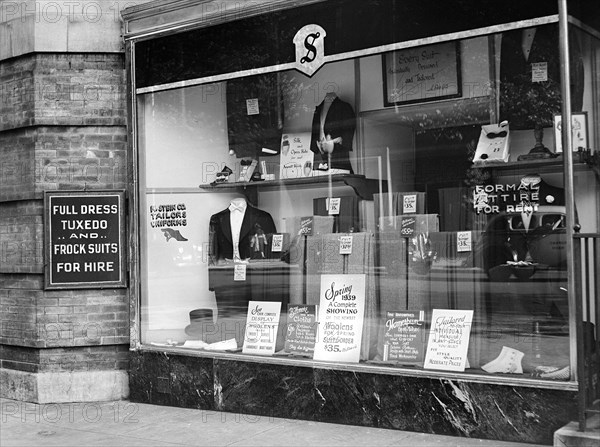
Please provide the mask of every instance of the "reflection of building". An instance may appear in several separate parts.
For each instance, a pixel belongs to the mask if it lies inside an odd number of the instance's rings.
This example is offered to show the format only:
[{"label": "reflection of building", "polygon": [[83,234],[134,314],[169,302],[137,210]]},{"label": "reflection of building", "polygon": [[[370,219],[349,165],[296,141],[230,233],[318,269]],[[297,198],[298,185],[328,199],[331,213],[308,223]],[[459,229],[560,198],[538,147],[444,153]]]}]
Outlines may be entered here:
[{"label": "reflection of building", "polygon": [[[2,74],[44,78],[55,70],[63,76],[91,75],[104,83],[96,101],[81,100],[77,90],[62,102],[57,83],[58,102],[11,103],[0,126],[2,168],[0,202],[1,243],[10,249],[0,257],[1,326],[3,394],[16,398],[17,383],[34,383],[52,369],[66,382],[85,366],[84,380],[124,384],[131,343],[130,396],[131,400],[297,418],[540,443],[548,442],[555,430],[576,417],[576,398],[587,390],[575,380],[576,321],[568,295],[582,283],[567,284],[574,257],[567,245],[567,262],[554,265],[530,250],[512,250],[524,232],[518,225],[528,219],[530,229],[548,226],[534,214],[499,220],[502,225],[516,225],[500,242],[506,250],[493,267],[502,266],[496,278],[485,265],[485,232],[501,214],[473,213],[471,185],[516,185],[533,168],[513,163],[474,173],[468,157],[482,126],[493,120],[495,107],[489,92],[464,88],[460,98],[385,107],[382,89],[382,54],[406,47],[406,42],[427,38],[430,56],[438,42],[457,39],[463,85],[490,85],[496,25],[512,28],[531,18],[529,5],[484,9],[470,2],[446,8],[438,2],[320,1],[302,3],[254,2],[246,8],[193,9],[213,5],[199,1],[156,2],[131,8],[124,13],[129,85],[116,42],[101,50],[103,54],[68,53],[47,55],[12,54],[0,42]],[[340,325],[339,339],[360,340],[361,361],[341,364],[326,360],[248,355],[227,343],[229,352],[182,351],[184,341],[202,341],[202,333],[185,330],[202,319],[208,324],[218,303],[208,284],[209,219],[241,192],[252,203],[271,214],[281,235],[281,256],[228,265],[219,272],[229,281],[243,283],[250,296],[258,290],[285,305],[319,304],[323,275],[365,274],[363,331],[358,335]],[[13,242],[44,240],[41,193],[45,189],[97,189],[127,189],[130,278],[126,289],[43,290],[43,247],[35,247],[34,263]],[[356,125],[350,162],[356,175],[312,177],[234,184],[242,165],[237,156],[258,157],[264,147],[281,147],[281,134],[291,139],[310,130],[315,109],[329,91],[339,92],[355,111]],[[434,310],[473,312],[473,325],[455,332],[469,335],[466,354],[448,351],[461,372],[382,362],[383,317],[387,311],[422,311],[429,325]],[[309,77],[296,69],[293,36],[317,17],[327,36],[323,47],[330,61]],[[584,165],[578,165],[577,211],[583,233],[598,234],[598,181]],[[40,176],[41,170],[6,171],[6,161],[15,157],[30,165],[69,167],[65,180]],[[267,88],[255,91],[247,84],[237,89],[239,109],[232,116],[226,87],[251,78]],[[590,105],[597,102],[594,90],[584,91],[582,108],[590,114],[590,141],[598,141],[598,122]],[[556,161],[538,166],[549,186],[562,187],[562,165]],[[500,357],[504,346],[522,353],[521,364],[483,369]],[[549,233],[561,244],[572,234],[571,226],[549,219]],[[246,309],[236,309],[233,328],[225,327],[226,340],[213,336],[210,343],[236,339]],[[552,2],[538,2],[539,16],[556,29],[557,12]],[[118,176],[91,183],[90,166],[116,168]],[[598,48],[597,39],[579,32],[583,60]],[[153,207],[166,207],[161,220],[181,223],[176,227],[152,227]],[[303,58],[318,60],[312,37],[300,42]],[[77,400],[75,387],[70,395],[50,386],[51,400]],[[223,184],[210,185],[226,165],[234,171]],[[565,189],[564,219],[573,223],[568,204],[574,192]],[[480,13],[466,32],[464,19],[475,6]],[[125,98],[131,98],[130,130],[126,131]],[[334,352],[347,342],[318,341]],[[31,391],[26,400],[42,401],[42,394]],[[430,17],[439,17],[444,7],[444,24],[430,22]],[[598,78],[588,63],[586,79]],[[90,325],[100,329],[100,338],[91,336]],[[20,75],[20,63],[34,68]],[[214,384],[236,392],[218,393]],[[529,423],[533,413],[545,424]],[[347,229],[343,243],[337,228]],[[233,122],[245,128],[240,137]],[[113,394],[89,398],[120,398]],[[271,266],[275,273],[262,280]],[[276,166],[279,155],[267,160]]]}]

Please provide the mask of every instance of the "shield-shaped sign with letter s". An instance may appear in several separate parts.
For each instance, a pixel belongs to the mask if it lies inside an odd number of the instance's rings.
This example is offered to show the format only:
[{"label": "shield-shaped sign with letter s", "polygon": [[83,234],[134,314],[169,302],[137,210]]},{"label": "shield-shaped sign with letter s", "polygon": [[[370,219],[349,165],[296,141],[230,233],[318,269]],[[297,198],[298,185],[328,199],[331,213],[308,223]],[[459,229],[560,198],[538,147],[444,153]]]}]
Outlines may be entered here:
[{"label": "shield-shaped sign with letter s", "polygon": [[325,30],[321,26],[314,24],[303,26],[297,33],[293,40],[296,50],[296,60],[295,65],[297,70],[311,77],[324,63],[324,40],[326,36]]}]

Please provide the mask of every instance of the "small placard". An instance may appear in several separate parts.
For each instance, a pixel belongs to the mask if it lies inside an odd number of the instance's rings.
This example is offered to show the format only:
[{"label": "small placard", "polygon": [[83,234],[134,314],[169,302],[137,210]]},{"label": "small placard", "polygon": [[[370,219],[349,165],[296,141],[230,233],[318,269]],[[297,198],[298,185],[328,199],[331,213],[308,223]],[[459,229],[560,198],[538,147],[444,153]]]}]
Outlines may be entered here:
[{"label": "small placard", "polygon": [[313,234],[313,225],[314,221],[313,216],[309,216],[307,217],[303,217],[301,218],[300,227],[300,233],[301,235],[310,236]]},{"label": "small placard", "polygon": [[434,309],[432,315],[431,326],[429,334],[427,350],[424,364],[424,368],[429,369],[435,369],[453,371],[464,371],[467,361],[467,354],[471,329],[473,314],[473,310]]},{"label": "small placard", "polygon": [[413,236],[415,232],[416,220],[414,217],[403,217],[401,223],[401,227],[400,231],[402,237],[411,237]]},{"label": "small placard", "polygon": [[404,195],[403,198],[403,214],[415,214],[417,211],[417,195],[415,194],[412,194],[408,195]]},{"label": "small placard", "polygon": [[353,236],[341,236],[340,239],[340,248],[339,253],[343,255],[346,254],[352,254]]},{"label": "small placard", "polygon": [[259,113],[259,105],[258,98],[253,98],[251,99],[247,99],[246,102],[247,111],[247,115],[258,115]]},{"label": "small placard", "polygon": [[341,198],[329,198],[328,201],[328,214],[331,215],[339,215],[340,213]]},{"label": "small placard", "polygon": [[284,239],[283,234],[273,234],[271,250],[271,252],[282,252],[283,248],[283,243]]},{"label": "small placard", "polygon": [[317,330],[317,323],[316,318],[318,305],[290,305],[288,309],[285,343],[284,351],[290,354],[312,357],[314,352]]},{"label": "small placard", "polygon": [[421,365],[423,361],[425,341],[425,321],[424,311],[390,311],[386,312],[384,324],[385,328],[383,344],[383,361],[405,364]]},{"label": "small placard", "polygon": [[544,82],[548,81],[548,66],[547,62],[539,62],[537,63],[532,63],[532,82]]},{"label": "small placard", "polygon": [[263,355],[272,355],[275,351],[281,308],[281,302],[253,301],[249,301],[246,325],[246,330],[242,350],[243,353]]},{"label": "small placard", "polygon": [[468,252],[472,251],[472,232],[468,231],[457,232],[457,252]]},{"label": "small placard", "polygon": [[234,281],[246,281],[246,276],[247,268],[246,264],[235,264],[234,267]]},{"label": "small placard", "polygon": [[309,132],[285,134],[282,135],[280,157],[280,179],[284,180],[287,179],[312,177],[314,154],[310,149],[311,141],[311,132]]}]

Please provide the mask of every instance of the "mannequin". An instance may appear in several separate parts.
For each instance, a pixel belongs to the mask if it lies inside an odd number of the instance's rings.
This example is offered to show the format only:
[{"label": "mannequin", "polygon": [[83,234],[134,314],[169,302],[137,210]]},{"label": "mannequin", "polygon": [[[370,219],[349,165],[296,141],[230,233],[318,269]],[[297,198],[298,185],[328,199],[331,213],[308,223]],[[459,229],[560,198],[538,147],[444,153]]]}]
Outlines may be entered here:
[{"label": "mannequin", "polygon": [[251,241],[256,237],[258,229],[264,234],[276,233],[276,228],[273,219],[270,214],[247,203],[244,197],[240,196],[233,199],[227,208],[211,216],[209,227],[209,265],[215,265],[228,261],[240,261],[247,260],[253,257],[254,248]]},{"label": "mannequin", "polygon": [[[311,143],[311,151],[321,156],[321,161],[315,160],[315,170],[341,169],[346,170],[350,173],[353,172],[348,153],[352,150],[352,145],[356,124],[356,120],[354,110],[350,104],[339,99],[335,93],[330,92],[316,108],[313,117]],[[329,160],[330,154],[331,166],[325,166]]]},{"label": "mannequin", "polygon": [[[502,34],[500,70],[500,119],[509,121],[511,130],[533,129],[536,125],[546,127],[552,125],[553,113],[560,113],[560,66],[558,36],[558,28],[553,25],[511,30]],[[583,62],[577,36],[570,31],[571,98],[573,112],[582,110],[584,79]],[[547,81],[532,80],[532,63],[545,63]]]},{"label": "mannequin", "polygon": [[[239,348],[243,345],[246,317],[249,301],[264,298],[261,294],[260,285],[265,283],[269,271],[254,268],[248,270],[247,279],[239,281],[235,279],[233,267],[234,263],[247,263],[251,259],[264,258],[264,246],[267,234],[276,233],[276,227],[270,214],[253,206],[247,202],[242,194],[232,199],[227,208],[211,216],[209,226],[209,290],[214,291],[217,305],[217,314],[216,325],[212,325],[212,317],[204,317],[207,327],[204,331],[205,341],[224,341],[232,337],[236,339]],[[279,293],[276,298],[282,299]]]}]

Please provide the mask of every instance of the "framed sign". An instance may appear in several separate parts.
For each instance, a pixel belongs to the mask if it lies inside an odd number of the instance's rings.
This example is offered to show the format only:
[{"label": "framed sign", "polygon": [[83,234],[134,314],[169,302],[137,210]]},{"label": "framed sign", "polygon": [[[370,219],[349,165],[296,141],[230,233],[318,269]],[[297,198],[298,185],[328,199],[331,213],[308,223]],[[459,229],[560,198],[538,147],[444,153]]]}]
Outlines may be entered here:
[{"label": "framed sign", "polygon": [[53,191],[45,193],[44,201],[45,233],[45,289],[107,288],[126,287],[125,196],[124,191],[96,191],[92,192],[70,191]]},{"label": "framed sign", "polygon": [[[572,120],[572,137],[573,151],[584,150],[588,148],[587,112],[577,112],[571,114]],[[555,153],[560,153],[563,151],[562,146],[562,115],[556,114],[554,117],[554,127],[555,149]]]},{"label": "framed sign", "polygon": [[388,106],[424,102],[457,97],[461,97],[460,54],[458,41],[437,44],[395,51],[382,55],[383,65],[384,105]]}]

